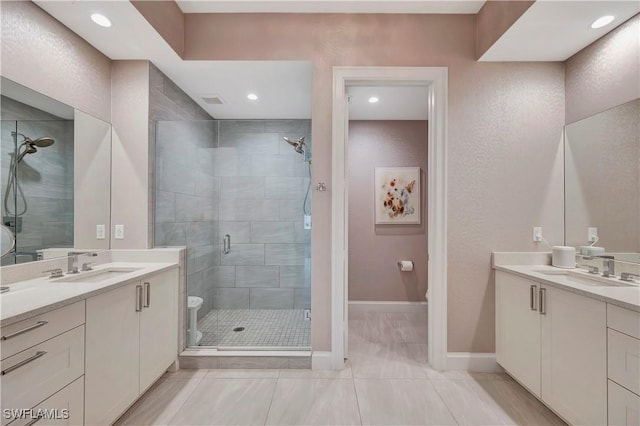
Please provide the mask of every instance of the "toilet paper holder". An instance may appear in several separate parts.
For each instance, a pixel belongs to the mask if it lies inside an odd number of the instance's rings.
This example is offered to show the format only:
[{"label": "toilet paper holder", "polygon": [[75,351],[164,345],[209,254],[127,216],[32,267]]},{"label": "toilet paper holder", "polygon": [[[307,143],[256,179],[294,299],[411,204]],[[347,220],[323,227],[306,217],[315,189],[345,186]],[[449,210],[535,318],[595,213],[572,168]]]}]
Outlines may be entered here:
[{"label": "toilet paper holder", "polygon": [[412,261],[408,260],[402,260],[397,262],[397,264],[400,270],[404,272],[408,272],[413,271],[413,269],[414,265]]}]

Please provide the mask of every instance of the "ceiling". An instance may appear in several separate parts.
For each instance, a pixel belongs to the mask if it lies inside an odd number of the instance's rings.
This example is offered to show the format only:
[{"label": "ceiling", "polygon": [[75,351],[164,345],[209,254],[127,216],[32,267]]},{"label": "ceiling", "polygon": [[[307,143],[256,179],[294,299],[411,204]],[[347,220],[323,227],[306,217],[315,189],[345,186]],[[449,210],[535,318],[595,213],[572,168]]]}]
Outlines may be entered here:
[{"label": "ceiling", "polygon": [[[111,59],[149,59],[213,117],[224,119],[311,118],[312,96],[312,66],[309,62],[243,61],[183,61],[129,1],[35,0],[35,3],[87,41]],[[562,61],[614,28],[640,10],[640,1],[571,1],[539,0],[481,57],[482,61]],[[190,1],[179,0],[178,4],[184,12],[227,12],[242,11],[307,12],[464,13],[477,13],[485,1],[421,1],[350,1],[328,0],[304,1],[251,1],[245,0],[223,1],[216,0]],[[364,111],[375,112],[374,118],[393,102],[391,109],[397,120],[402,111],[407,119],[415,119],[415,100],[399,101],[401,95],[389,93],[372,110],[366,102],[361,113],[355,99],[351,117],[368,117]],[[618,17],[613,23],[599,30],[592,30],[589,26],[593,20],[605,13],[614,14]],[[88,17],[97,11],[111,18],[113,26],[108,29],[96,26]],[[209,105],[202,100],[202,95],[220,95],[226,102],[222,105]],[[260,96],[256,102],[250,102],[246,97],[250,91]]]},{"label": "ceiling", "polygon": [[[537,0],[501,37],[480,59],[480,61],[563,61],[604,35],[640,11],[640,1],[635,0],[615,1],[577,1]],[[589,28],[593,21],[604,15],[611,15],[616,18],[612,23],[599,29]]]},{"label": "ceiling", "polygon": [[416,0],[373,1],[365,0],[289,0],[281,1],[259,0],[215,0],[201,1],[177,0],[176,2],[184,13],[241,13],[245,12],[258,13],[404,13],[427,14],[473,14],[477,13],[485,2],[484,0],[473,0],[469,1],[459,0],[430,1]]},{"label": "ceiling", "polygon": [[[346,89],[349,96],[349,120],[426,120],[428,116],[428,90],[426,86],[351,86]],[[368,102],[371,97],[377,97],[379,102],[373,103]]]}]

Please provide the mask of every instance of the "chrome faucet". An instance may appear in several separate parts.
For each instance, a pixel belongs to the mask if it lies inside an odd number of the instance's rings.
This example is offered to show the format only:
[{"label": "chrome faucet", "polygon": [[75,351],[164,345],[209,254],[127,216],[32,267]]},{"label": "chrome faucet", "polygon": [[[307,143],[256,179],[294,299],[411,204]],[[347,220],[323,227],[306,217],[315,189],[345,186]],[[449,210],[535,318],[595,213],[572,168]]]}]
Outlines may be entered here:
[{"label": "chrome faucet", "polygon": [[595,257],[604,259],[603,260],[603,269],[602,276],[605,277],[615,277],[615,261],[614,256],[608,255],[601,255],[599,256],[595,256]]},{"label": "chrome faucet", "polygon": [[75,274],[79,273],[78,268],[78,256],[84,254],[88,256],[93,257],[97,256],[97,253],[93,252],[81,251],[73,251],[67,253],[68,259],[68,274]]}]

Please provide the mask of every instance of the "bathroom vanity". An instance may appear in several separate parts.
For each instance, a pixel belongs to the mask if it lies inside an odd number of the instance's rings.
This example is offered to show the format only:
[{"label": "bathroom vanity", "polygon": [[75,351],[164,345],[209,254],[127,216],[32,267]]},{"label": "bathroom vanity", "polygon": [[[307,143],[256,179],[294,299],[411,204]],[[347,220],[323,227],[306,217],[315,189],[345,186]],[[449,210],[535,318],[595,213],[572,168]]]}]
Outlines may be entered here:
[{"label": "bathroom vanity", "polygon": [[582,270],[570,270],[555,268],[547,264],[513,264],[498,253],[494,253],[496,296],[496,360],[510,375],[550,408],[570,424],[640,425],[640,285],[622,282],[617,278],[604,279]]},{"label": "bathroom vanity", "polygon": [[[10,290],[0,296],[1,310],[0,327],[2,405],[3,409],[34,410],[27,413],[3,414],[2,424],[32,424],[42,415],[42,424],[106,425],[112,423],[165,372],[178,356],[178,304],[179,268],[177,263],[112,262],[100,265],[91,270],[56,278],[40,278],[9,284]],[[56,418],[58,422],[52,422],[46,418]],[[22,417],[13,422],[11,417]]]}]

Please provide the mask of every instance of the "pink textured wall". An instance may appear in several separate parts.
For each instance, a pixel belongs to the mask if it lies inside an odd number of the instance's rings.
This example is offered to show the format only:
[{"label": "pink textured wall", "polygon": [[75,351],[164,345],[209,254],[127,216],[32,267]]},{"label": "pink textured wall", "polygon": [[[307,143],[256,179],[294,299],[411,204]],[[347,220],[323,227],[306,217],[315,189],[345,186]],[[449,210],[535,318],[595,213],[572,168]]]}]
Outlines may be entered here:
[{"label": "pink textured wall", "polygon": [[0,3],[2,44],[1,55],[1,75],[7,78],[106,121],[111,122],[111,61],[87,42],[31,2],[23,1],[4,1]]},{"label": "pink textured wall", "polygon": [[608,34],[577,53],[566,61],[566,108],[565,115],[566,123],[572,123],[597,113],[640,97],[640,13]]},{"label": "pink textured wall", "polygon": [[480,58],[536,1],[524,0],[498,1],[493,0],[485,2],[477,15],[477,28],[476,57]]},{"label": "pink textured wall", "polygon": [[[349,206],[349,254],[349,300],[368,301],[424,301],[427,288],[427,232],[426,217],[427,208],[426,197],[427,179],[427,121],[354,121],[349,122],[348,160]],[[374,196],[374,171],[376,167],[398,167],[416,166],[421,168],[421,225],[375,225],[373,212]],[[414,272],[400,272],[397,265],[398,260],[413,260]]]},{"label": "pink textured wall", "polygon": [[564,68],[562,63],[476,63],[476,15],[461,15],[239,14],[185,14],[185,60],[312,60],[314,64],[312,132],[314,143],[313,181],[327,182],[330,191],[314,194],[312,246],[312,304],[314,319],[312,323],[313,350],[330,350],[331,193],[332,66],[447,66],[449,70],[448,165],[448,351],[494,352],[494,288],[490,262],[492,250],[517,251],[544,250],[530,240],[531,226],[543,226],[546,239],[556,244],[563,241],[562,127],[564,123]]},{"label": "pink textured wall", "polygon": [[[112,167],[111,190],[111,249],[143,249],[149,247],[148,228],[149,215],[148,208],[149,166],[149,62],[140,60],[113,61],[112,100]],[[117,224],[124,225],[124,239],[116,239],[112,228]]]}]

